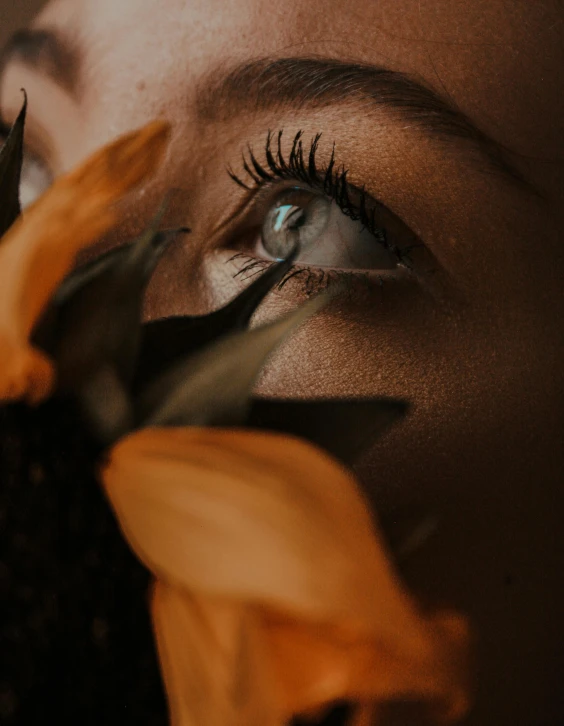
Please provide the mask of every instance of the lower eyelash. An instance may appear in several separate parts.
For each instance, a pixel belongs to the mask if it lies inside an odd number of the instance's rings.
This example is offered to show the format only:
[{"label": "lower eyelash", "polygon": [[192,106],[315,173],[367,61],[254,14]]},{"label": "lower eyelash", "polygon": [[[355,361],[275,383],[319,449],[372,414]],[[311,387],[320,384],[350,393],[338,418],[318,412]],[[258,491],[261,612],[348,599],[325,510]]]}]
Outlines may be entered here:
[{"label": "lower eyelash", "polygon": [[[346,289],[350,290],[359,285],[364,287],[368,290],[373,290],[374,284],[368,272],[362,271],[327,269],[305,266],[297,264],[291,267],[275,288],[279,291],[283,289],[286,284],[293,280],[301,282],[302,292],[307,296],[312,296],[326,289],[332,284],[339,282]],[[252,278],[268,269],[274,262],[254,257],[246,253],[240,252],[228,258],[227,262],[234,262],[238,260],[243,260],[242,267],[232,276],[246,282]],[[383,280],[380,276],[376,275],[379,285],[383,287]]]}]

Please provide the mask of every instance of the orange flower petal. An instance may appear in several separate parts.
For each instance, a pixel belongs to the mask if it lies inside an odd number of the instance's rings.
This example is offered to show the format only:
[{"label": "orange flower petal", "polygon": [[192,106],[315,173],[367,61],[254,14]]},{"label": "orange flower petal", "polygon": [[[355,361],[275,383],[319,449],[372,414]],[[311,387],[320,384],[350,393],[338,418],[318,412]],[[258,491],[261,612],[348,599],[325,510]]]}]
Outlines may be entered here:
[{"label": "orange flower petal", "polygon": [[162,671],[168,694],[171,723],[177,726],[217,726],[224,724],[243,726],[279,726],[283,721],[282,710],[276,706],[279,701],[266,652],[257,623],[257,614],[243,603],[194,595],[159,581],[155,585],[152,603],[153,618]]},{"label": "orange flower petal", "polygon": [[[190,696],[195,669],[207,671],[207,678],[234,679],[243,662],[210,636],[209,627],[191,611],[196,598],[200,614],[220,603],[242,616],[241,607],[247,607],[247,639],[257,648],[250,661],[264,664],[251,670],[262,674],[261,694],[270,694],[269,713],[276,715],[278,726],[293,714],[310,712],[343,697],[363,704],[407,696],[427,700],[441,708],[445,720],[456,718],[467,709],[464,658],[467,642],[466,621],[450,613],[424,616],[401,585],[355,480],[336,462],[312,446],[292,438],[259,432],[194,428],[144,430],[118,442],[103,473],[106,491],[132,548],[160,580],[153,609],[166,682],[173,708],[174,724],[202,723]],[[225,713],[238,706],[232,688],[214,691]],[[190,659],[196,638],[202,638],[196,661]],[[239,722],[218,719],[213,726]],[[246,720],[248,726],[266,722]]]},{"label": "orange flower petal", "polygon": [[464,677],[468,635],[467,625],[461,617],[451,612],[440,612],[430,616],[419,615],[419,627],[424,637],[420,642],[406,641],[402,643],[360,632],[354,633],[335,624],[301,622],[286,618],[264,616],[266,647],[272,655],[278,684],[282,689],[284,711],[289,714],[300,714],[318,710],[320,706],[343,699],[360,703],[382,702],[401,698],[426,700],[432,703],[441,722],[452,723],[467,713],[469,705],[467,684]]},{"label": "orange flower petal", "polygon": [[125,135],[96,153],[75,170],[57,179],[49,190],[17,220],[0,242],[0,287],[2,294],[0,309],[0,400],[11,400],[24,397],[35,403],[48,395],[54,376],[50,362],[29,344],[29,335],[55,288],[71,267],[79,250],[91,244],[114,225],[117,213],[110,206],[154,171],[163,155],[168,140],[169,128],[165,122],[155,122],[142,129]]}]

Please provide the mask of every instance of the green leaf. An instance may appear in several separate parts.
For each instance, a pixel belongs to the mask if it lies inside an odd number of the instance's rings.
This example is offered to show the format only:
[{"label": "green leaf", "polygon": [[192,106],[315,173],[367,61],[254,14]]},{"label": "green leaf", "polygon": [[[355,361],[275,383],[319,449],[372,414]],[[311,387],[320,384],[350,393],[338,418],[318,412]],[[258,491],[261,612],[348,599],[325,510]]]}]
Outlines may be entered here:
[{"label": "green leaf", "polygon": [[21,213],[19,192],[23,152],[24,131],[27,106],[27,97],[24,91],[24,102],[20,112],[0,152],[0,236],[4,235]]},{"label": "green leaf", "polygon": [[55,357],[61,388],[76,390],[82,388],[82,382],[99,369],[109,366],[115,370],[118,377],[125,385],[129,385],[135,368],[141,332],[141,321],[143,298],[146,285],[156,264],[173,237],[170,233],[156,232],[157,219],[149,230],[136,242],[113,254],[109,254],[101,260],[93,262],[72,281],[67,282],[67,295],[62,294],[63,299],[56,311]]},{"label": "green leaf", "polygon": [[281,342],[304,321],[324,306],[332,296],[325,292],[279,320],[258,328],[229,335],[178,364],[154,382],[140,397],[137,420],[145,426],[200,425],[232,425],[244,422],[249,409],[251,392],[266,359]]}]

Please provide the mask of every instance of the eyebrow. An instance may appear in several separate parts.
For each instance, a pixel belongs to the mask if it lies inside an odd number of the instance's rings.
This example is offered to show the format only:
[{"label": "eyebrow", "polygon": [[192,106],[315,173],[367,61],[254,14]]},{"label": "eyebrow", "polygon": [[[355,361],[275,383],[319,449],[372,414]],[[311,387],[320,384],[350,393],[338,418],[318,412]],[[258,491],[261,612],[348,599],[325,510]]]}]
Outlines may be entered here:
[{"label": "eyebrow", "polygon": [[19,62],[52,80],[72,95],[77,93],[80,68],[80,54],[77,47],[68,36],[64,36],[55,30],[47,29],[24,29],[16,32],[7,41],[0,53],[0,77],[4,72],[6,66],[11,62]]},{"label": "eyebrow", "polygon": [[[312,109],[357,101],[396,115],[399,119],[444,142],[465,141],[476,151],[483,162],[479,167],[481,171],[497,173],[510,182],[538,196],[543,196],[523,175],[509,158],[511,151],[481,130],[451,99],[447,100],[430,88],[401,72],[370,64],[351,63],[324,57],[263,58],[239,65],[225,75],[211,73],[198,88],[196,106],[200,116],[208,120],[229,120],[237,114],[253,109],[258,112],[276,108]],[[78,93],[81,59],[77,45],[54,29],[23,29],[13,34],[0,52],[0,78],[9,62],[18,61],[51,79],[75,97]]]},{"label": "eyebrow", "polygon": [[485,133],[463,112],[453,103],[406,74],[375,65],[352,63],[324,57],[301,57],[297,58],[263,58],[239,65],[225,75],[210,74],[200,86],[197,95],[197,109],[203,119],[228,121],[237,114],[251,110],[258,113],[274,109],[313,109],[354,102],[376,109],[383,109],[400,120],[445,143],[465,141],[481,161],[478,167],[481,171],[499,174],[511,182],[539,194],[509,159],[510,151]]}]

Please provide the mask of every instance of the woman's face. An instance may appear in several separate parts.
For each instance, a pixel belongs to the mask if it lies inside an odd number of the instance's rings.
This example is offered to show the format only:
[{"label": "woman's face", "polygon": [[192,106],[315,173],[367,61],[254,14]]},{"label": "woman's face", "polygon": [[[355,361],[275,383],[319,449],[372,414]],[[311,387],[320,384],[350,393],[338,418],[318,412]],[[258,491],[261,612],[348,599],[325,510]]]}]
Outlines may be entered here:
[{"label": "woman's face", "polygon": [[[311,242],[293,276],[265,302],[261,318],[275,317],[339,278],[345,286],[326,310],[300,329],[270,361],[258,386],[260,394],[289,397],[395,396],[411,401],[410,415],[357,463],[358,473],[391,538],[400,537],[413,523],[435,519],[438,527],[400,566],[408,583],[427,605],[453,605],[469,614],[476,629],[477,697],[470,723],[482,726],[554,724],[564,712],[563,503],[564,275],[564,29],[562,5],[558,0],[530,3],[505,0],[388,0],[339,3],[329,0],[293,0],[278,4],[257,0],[62,0],[47,7],[31,34],[11,46],[3,75],[1,99],[5,120],[14,120],[26,88],[29,98],[28,145],[55,176],[113,137],[156,117],[167,117],[175,128],[169,154],[157,180],[128,201],[123,225],[105,246],[137,233],[171,188],[167,225],[189,225],[192,230],[164,259],[148,293],[147,317],[206,311],[230,298],[271,258],[283,253],[298,232]],[[228,166],[249,189],[241,188],[227,173]],[[335,163],[321,192],[334,147]],[[315,153],[310,154],[315,134],[321,134]],[[268,131],[273,169],[267,165]],[[261,171],[253,171],[250,148]]]}]

